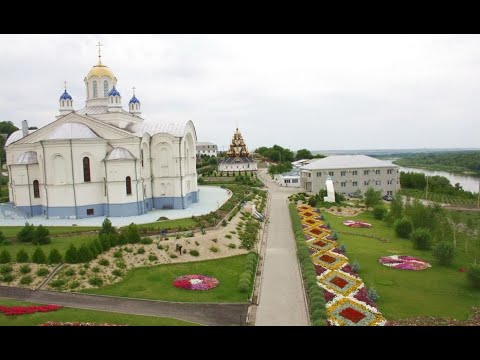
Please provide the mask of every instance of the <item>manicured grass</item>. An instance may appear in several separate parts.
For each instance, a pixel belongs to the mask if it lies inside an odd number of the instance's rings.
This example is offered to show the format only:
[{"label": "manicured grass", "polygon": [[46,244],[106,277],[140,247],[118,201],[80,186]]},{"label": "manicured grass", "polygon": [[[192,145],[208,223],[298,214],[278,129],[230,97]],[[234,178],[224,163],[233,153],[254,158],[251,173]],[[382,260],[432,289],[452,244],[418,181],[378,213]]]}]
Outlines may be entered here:
[{"label": "manicured grass", "polygon": [[[73,244],[77,246],[77,248],[84,243],[88,243],[89,241],[98,237],[98,234],[86,234],[56,237],[51,238],[51,243],[46,245],[41,245],[41,249],[46,253],[47,257],[51,249],[56,248],[63,256],[70,245]],[[20,249],[24,249],[30,256],[34,251],[36,246],[30,243],[15,242],[8,245],[0,245],[0,251],[4,250],[2,249],[8,250],[14,261],[16,261],[15,257],[17,253]]]},{"label": "manicured grass", "polygon": [[[88,227],[66,226],[49,226],[45,228],[49,229],[50,235],[68,234],[82,232],[92,231],[96,231],[100,229],[100,227]],[[6,238],[11,238],[16,239],[17,234],[24,226],[1,226],[0,230]],[[28,219],[25,221],[28,222]]]},{"label": "manicured grass", "polygon": [[[244,271],[247,254],[219,259],[184,263],[160,265],[153,267],[147,267],[130,270],[123,281],[100,289],[88,289],[83,292],[117,296],[183,302],[246,302],[250,296],[251,292],[243,293],[238,290],[239,275]],[[173,282],[176,277],[188,274],[201,274],[216,277],[219,281],[219,285],[207,291],[193,291],[174,287]]]},{"label": "manicured grass", "polygon": [[192,229],[196,227],[198,224],[196,221],[190,218],[184,218],[182,219],[170,220],[166,220],[143,224],[139,224],[137,225],[139,229],[158,230],[166,229],[168,230],[177,229],[180,227]]},{"label": "manicured grass", "polygon": [[[467,282],[465,273],[459,272],[459,268],[468,266],[471,262],[465,254],[461,245],[457,245],[457,252],[455,262],[449,267],[440,266],[434,259],[430,251],[414,250],[411,241],[399,238],[395,234],[393,228],[387,226],[384,222],[374,219],[370,213],[366,213],[353,217],[339,217],[323,212],[326,221],[330,223],[333,230],[352,232],[377,236],[388,239],[391,243],[384,243],[378,240],[352,235],[339,234],[338,244],[345,243],[350,264],[356,261],[361,265],[360,275],[367,287],[374,286],[381,298],[377,304],[384,316],[388,319],[397,319],[422,316],[450,317],[463,320],[467,318],[473,306],[480,304],[480,290],[471,288]],[[408,271],[389,268],[378,263],[379,257],[397,254],[415,256],[430,262],[432,267],[422,271]],[[349,228],[341,223],[348,219],[370,222],[373,228]]]},{"label": "manicured grass", "polygon": [[[86,322],[99,324],[104,323],[140,326],[197,326],[198,324],[191,323],[171,318],[166,318],[125,314],[99,311],[68,308],[63,308],[57,311],[46,313],[37,313],[25,315],[13,316],[6,316],[0,312],[0,326],[35,326],[49,321],[66,322]],[[40,305],[30,303],[0,298],[0,305],[9,306],[17,306]]]}]

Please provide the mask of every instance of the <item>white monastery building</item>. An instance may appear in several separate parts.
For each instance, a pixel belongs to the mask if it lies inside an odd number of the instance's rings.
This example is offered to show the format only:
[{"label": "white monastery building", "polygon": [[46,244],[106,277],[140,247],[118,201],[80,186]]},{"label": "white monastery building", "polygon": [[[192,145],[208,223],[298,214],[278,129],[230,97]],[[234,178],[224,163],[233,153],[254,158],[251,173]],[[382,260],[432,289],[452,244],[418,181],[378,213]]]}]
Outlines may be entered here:
[{"label": "white monastery building", "polygon": [[73,100],[66,89],[59,99],[60,113],[53,122],[35,131],[29,131],[25,120],[21,130],[14,132],[5,143],[9,176],[9,194],[10,202],[29,216],[42,215],[48,218],[64,218],[75,219],[96,216],[129,216],[143,214],[153,209],[182,209],[198,200],[196,165],[196,133],[193,121],[146,121],[141,116],[141,103],[134,93],[128,104],[128,112],[122,108],[122,99],[117,87],[117,79],[109,68],[102,63],[99,49],[98,63],[90,69],[85,78],[86,103],[84,109],[74,110]]},{"label": "white monastery building", "polygon": [[218,146],[217,145],[210,142],[197,142],[196,147],[196,152],[198,157],[202,156],[200,155],[205,155],[217,157],[218,150]]},{"label": "white monastery building", "polygon": [[399,170],[398,166],[385,161],[380,160],[364,155],[341,155],[339,156],[329,156],[312,162],[300,168],[300,186],[304,191],[318,193],[321,189],[325,189],[325,185],[327,178],[331,178],[336,192],[345,195],[358,192],[362,194],[370,187],[377,191],[381,191],[382,195],[394,195],[396,191],[400,189],[399,178]]}]

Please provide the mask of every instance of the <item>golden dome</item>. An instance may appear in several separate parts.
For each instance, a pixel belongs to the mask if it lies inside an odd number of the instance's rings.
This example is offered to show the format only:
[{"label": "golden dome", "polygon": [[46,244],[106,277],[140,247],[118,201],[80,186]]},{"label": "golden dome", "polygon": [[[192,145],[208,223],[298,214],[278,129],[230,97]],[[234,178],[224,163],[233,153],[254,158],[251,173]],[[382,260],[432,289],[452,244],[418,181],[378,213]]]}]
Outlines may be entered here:
[{"label": "golden dome", "polygon": [[100,77],[105,76],[109,77],[113,80],[114,76],[111,70],[106,66],[101,64],[96,64],[98,65],[93,66],[87,75],[87,79],[88,79],[94,76]]}]

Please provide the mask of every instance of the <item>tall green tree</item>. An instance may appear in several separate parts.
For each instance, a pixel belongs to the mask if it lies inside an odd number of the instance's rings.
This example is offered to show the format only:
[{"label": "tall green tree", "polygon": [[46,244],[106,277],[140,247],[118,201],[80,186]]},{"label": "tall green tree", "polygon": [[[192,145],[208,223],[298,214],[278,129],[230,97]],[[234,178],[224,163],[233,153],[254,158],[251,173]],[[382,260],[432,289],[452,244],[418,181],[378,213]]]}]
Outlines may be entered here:
[{"label": "tall green tree", "polygon": [[295,156],[295,160],[308,159],[312,159],[313,157],[312,153],[309,150],[305,149],[301,149],[297,151]]},{"label": "tall green tree", "polygon": [[364,194],[365,204],[367,208],[375,207],[376,205],[380,204],[382,200],[380,191],[376,191],[371,187],[369,187]]}]

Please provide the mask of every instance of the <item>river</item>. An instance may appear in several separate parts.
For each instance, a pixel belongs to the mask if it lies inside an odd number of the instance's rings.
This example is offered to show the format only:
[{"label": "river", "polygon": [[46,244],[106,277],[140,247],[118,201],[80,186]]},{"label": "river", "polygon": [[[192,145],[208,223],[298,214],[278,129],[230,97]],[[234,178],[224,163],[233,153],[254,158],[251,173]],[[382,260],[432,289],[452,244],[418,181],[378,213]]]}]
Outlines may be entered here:
[{"label": "river", "polygon": [[[400,166],[400,171],[407,172],[412,172],[421,173],[425,174],[429,176],[442,176],[448,178],[452,185],[459,183],[464,190],[473,192],[475,193],[479,191],[480,177],[476,176],[469,175],[465,175],[456,173],[441,171],[434,171],[416,168],[408,168]],[[395,160],[394,159],[390,160],[384,160],[391,163]]]}]

